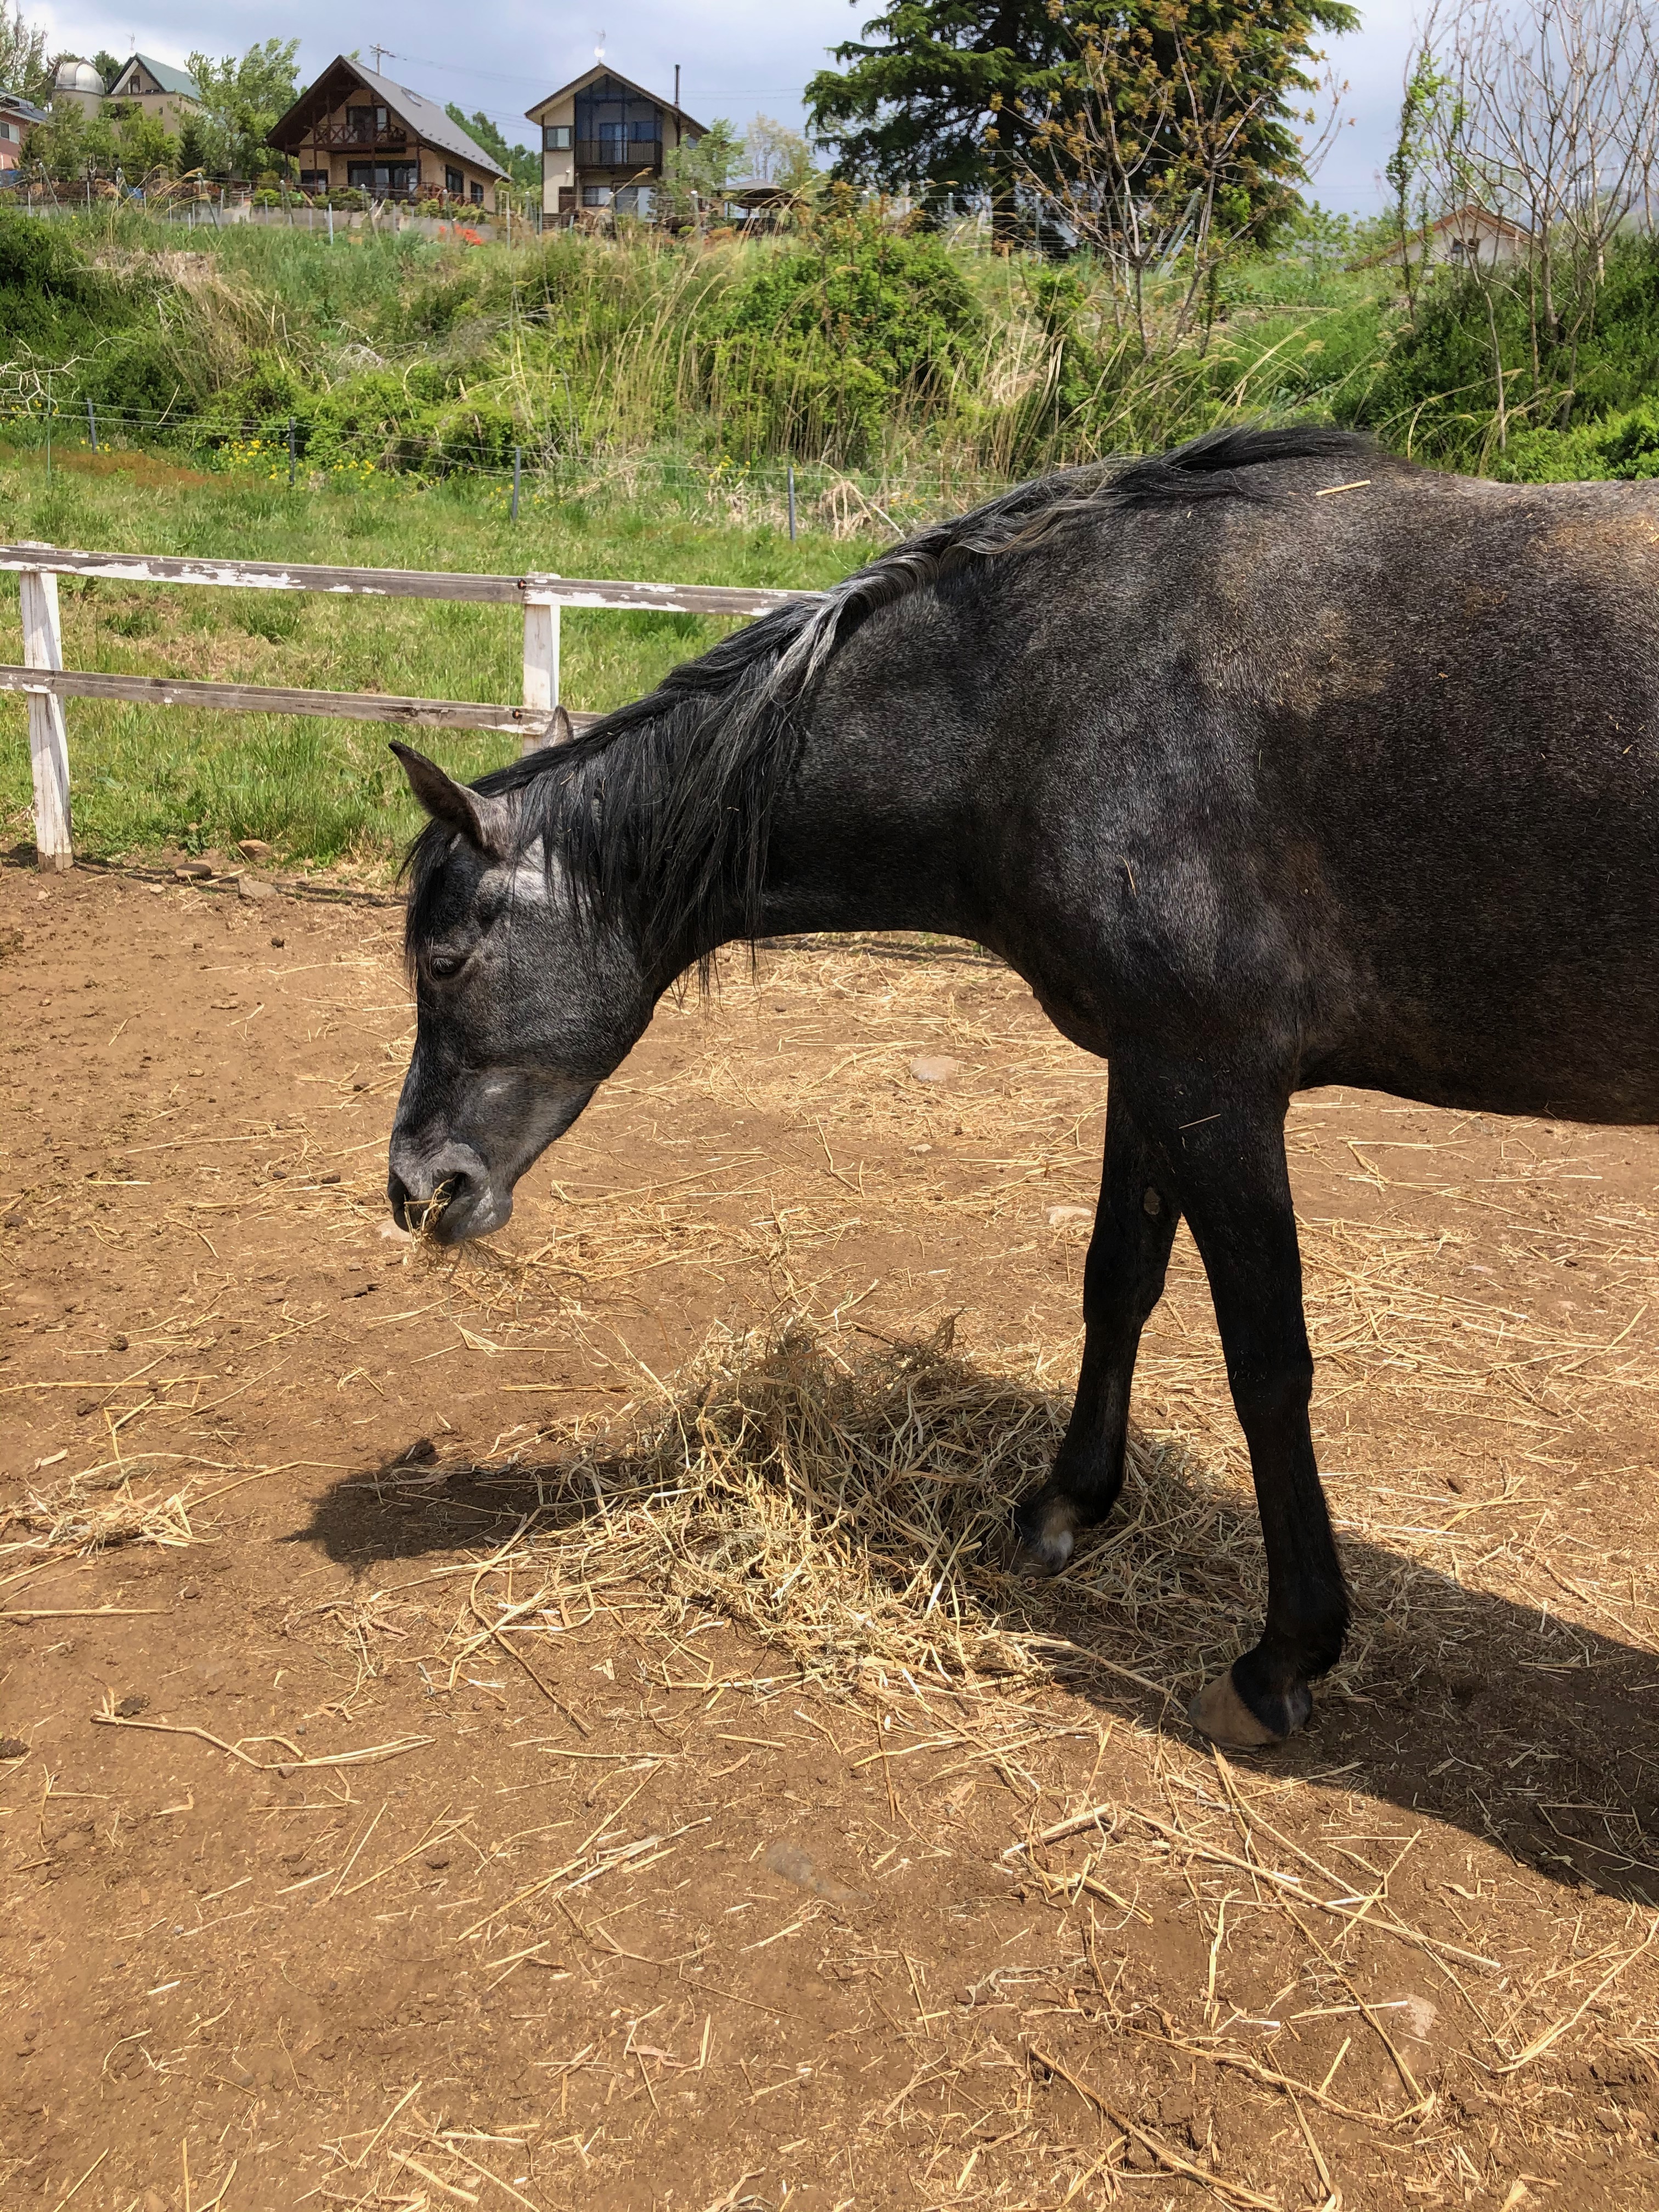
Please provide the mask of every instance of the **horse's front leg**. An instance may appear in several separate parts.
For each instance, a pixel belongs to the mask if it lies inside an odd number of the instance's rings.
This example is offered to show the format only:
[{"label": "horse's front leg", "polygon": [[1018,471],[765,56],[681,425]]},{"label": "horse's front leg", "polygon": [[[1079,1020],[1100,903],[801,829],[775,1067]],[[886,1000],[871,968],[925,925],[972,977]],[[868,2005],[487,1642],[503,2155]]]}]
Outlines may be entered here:
[{"label": "horse's front leg", "polygon": [[[1159,1134],[1179,1182],[1184,1209],[1209,1278],[1234,1406],[1249,1447],[1269,1572],[1266,1622],[1259,1643],[1199,1692],[1189,1714],[1195,1726],[1224,1747],[1248,1748],[1280,1741],[1307,1721],[1312,1705],[1310,1684],[1339,1659],[1349,1618],[1347,1595],[1315,1460],[1309,1419],[1313,1368],[1304,1317],[1299,1252],[1283,1139],[1284,1101],[1280,1097],[1219,1086]],[[1182,1084],[1174,1095],[1203,1099],[1202,1078]]]},{"label": "horse's front leg", "polygon": [[1055,1573],[1067,1564],[1079,1533],[1107,1517],[1122,1486],[1132,1377],[1142,1329],[1161,1295],[1179,1210],[1169,1172],[1149,1146],[1113,1078],[1109,1091],[1101,1194],[1084,1275],[1085,1346],[1073,1413],[1049,1480],[1020,1505],[1016,1515],[1024,1564],[1036,1572]]}]

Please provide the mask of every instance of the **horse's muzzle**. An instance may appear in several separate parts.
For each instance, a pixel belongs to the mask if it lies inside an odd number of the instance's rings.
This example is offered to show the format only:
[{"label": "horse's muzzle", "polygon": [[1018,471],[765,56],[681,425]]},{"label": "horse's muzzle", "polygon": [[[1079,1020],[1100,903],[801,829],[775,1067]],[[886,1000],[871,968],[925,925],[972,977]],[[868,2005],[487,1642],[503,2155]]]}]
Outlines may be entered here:
[{"label": "horse's muzzle", "polygon": [[489,1233],[501,1226],[512,1213],[511,1191],[499,1191],[483,1158],[471,1146],[454,1141],[429,1154],[393,1143],[386,1193],[394,1220],[410,1232],[425,1231],[441,1243],[454,1243]]}]

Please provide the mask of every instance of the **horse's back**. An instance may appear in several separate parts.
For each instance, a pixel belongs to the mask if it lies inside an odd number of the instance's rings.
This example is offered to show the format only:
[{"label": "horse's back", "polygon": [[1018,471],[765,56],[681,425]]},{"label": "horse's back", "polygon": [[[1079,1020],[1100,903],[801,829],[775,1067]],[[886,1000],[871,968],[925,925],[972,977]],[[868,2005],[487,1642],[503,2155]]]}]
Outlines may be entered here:
[{"label": "horse's back", "polygon": [[[1048,665],[1011,703],[1026,733],[1048,715],[1028,788],[1037,806],[1124,859],[1128,872],[1100,871],[1107,952],[1137,1022],[1154,1015],[1162,968],[1184,1002],[1293,1034],[1297,1081],[1353,1080],[1437,1100],[1608,1120],[1659,1120],[1659,485],[1510,486],[1439,474],[1369,455],[1360,480],[1328,459],[1274,468],[1261,496],[1141,509],[1094,526],[1088,562],[1050,551],[1052,591],[1042,605],[1026,563],[1019,662]],[[1057,712],[1061,684],[1073,691],[1065,723]]]}]

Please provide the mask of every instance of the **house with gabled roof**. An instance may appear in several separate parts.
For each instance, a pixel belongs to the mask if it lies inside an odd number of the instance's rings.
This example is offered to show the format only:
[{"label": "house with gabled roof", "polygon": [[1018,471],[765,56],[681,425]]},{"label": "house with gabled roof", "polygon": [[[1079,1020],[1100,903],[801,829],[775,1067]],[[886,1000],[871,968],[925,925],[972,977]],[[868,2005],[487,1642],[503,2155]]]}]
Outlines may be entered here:
[{"label": "house with gabled roof", "polygon": [[158,118],[169,131],[177,134],[185,117],[200,112],[201,93],[194,79],[185,70],[137,52],[130,57],[107,89],[107,98],[131,102],[144,114]]},{"label": "house with gabled roof", "polygon": [[0,91],[0,184],[15,185],[23,143],[30,129],[50,119],[47,112],[18,94]]},{"label": "house with gabled roof", "polygon": [[494,212],[497,185],[507,174],[438,104],[343,55],[336,58],[270,131],[267,142],[297,164],[301,190],[319,194],[359,189],[376,200],[408,201],[435,193]]},{"label": "house with gabled roof", "polygon": [[543,138],[543,219],[571,223],[582,215],[602,216],[605,211],[648,217],[666,155],[703,137],[706,128],[679,108],[600,63],[526,110],[527,119],[539,126]]}]

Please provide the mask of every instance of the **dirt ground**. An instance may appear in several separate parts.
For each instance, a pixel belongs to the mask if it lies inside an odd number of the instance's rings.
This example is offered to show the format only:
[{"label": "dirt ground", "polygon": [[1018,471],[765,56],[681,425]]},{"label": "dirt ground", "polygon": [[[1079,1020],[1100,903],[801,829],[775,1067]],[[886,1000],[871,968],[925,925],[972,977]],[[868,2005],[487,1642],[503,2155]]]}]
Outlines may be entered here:
[{"label": "dirt ground", "polygon": [[[969,948],[903,942],[776,947],[708,1006],[670,1007],[570,1137],[528,1177],[501,1250],[436,1267],[386,1222],[384,1145],[411,1031],[392,902],[182,886],[164,872],[38,878],[21,852],[0,867],[0,2202],[93,2212],[463,2205],[830,2212],[891,2206],[1659,2206],[1659,1779],[1651,1497],[1659,1137],[1452,1115],[1331,1091],[1297,1103],[1291,1137],[1319,1376],[1315,1429],[1357,1596],[1354,1650],[1294,1745],[1251,1762],[1220,1760],[1185,1729],[1184,1698],[1253,1629],[1260,1552],[1202,1279],[1186,1235],[1138,1377],[1136,1474],[1123,1515],[1058,1586],[1033,1594],[1003,1577],[991,1543],[913,1593],[890,1537],[971,1481],[929,1425],[929,1376],[994,1449],[1045,1450],[1070,1383],[1106,1079],[1049,1030],[1022,985]],[[915,1403],[900,1502],[858,1561],[912,1625],[817,1662],[793,1577],[703,1567],[720,1545],[656,1558],[654,1507],[546,1510],[573,1453],[665,1423],[702,1449],[695,1362],[804,1316],[837,1388]],[[945,1637],[1006,1606],[1008,1662],[957,1665]],[[955,1321],[954,1349],[908,1366],[890,1351]]]}]

